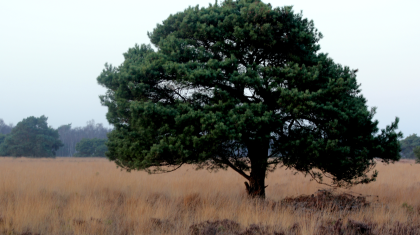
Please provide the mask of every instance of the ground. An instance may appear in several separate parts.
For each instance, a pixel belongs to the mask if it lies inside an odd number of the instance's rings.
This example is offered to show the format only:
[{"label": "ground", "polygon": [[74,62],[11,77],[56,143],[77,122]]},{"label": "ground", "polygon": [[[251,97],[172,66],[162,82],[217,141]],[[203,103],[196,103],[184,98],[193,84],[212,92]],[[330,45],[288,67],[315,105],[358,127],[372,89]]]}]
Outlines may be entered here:
[{"label": "ground", "polygon": [[[289,170],[281,168],[269,174],[267,180],[267,200],[263,201],[248,199],[245,194],[244,179],[236,173],[230,170],[211,173],[204,170],[196,171],[189,165],[171,173],[156,175],[149,175],[144,172],[126,172],[116,168],[115,164],[105,159],[95,158],[62,158],[48,159],[0,158],[0,234],[183,234],[371,234],[420,234],[420,164],[405,160],[395,164],[385,165],[378,163],[377,168],[379,172],[378,180],[370,184],[355,187],[348,190],[331,190]],[[358,207],[316,206],[321,197],[345,195],[351,199],[365,201],[366,205]],[[305,201],[299,204],[299,200],[309,200],[316,199],[312,204]]]}]

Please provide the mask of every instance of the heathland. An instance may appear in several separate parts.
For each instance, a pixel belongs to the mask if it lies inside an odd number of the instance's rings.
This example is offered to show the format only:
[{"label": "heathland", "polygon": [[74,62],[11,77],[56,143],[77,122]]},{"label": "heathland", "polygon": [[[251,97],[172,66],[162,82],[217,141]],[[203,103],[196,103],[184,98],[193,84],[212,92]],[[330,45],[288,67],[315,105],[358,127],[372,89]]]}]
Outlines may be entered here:
[{"label": "heathland", "polygon": [[[347,189],[332,190],[312,181],[308,178],[282,167],[267,176],[267,200],[247,199],[245,192],[244,179],[238,174],[230,170],[211,173],[205,170],[196,171],[192,166],[185,166],[174,172],[156,175],[133,171],[129,173],[116,168],[115,163],[99,158],[60,158],[50,159],[0,158],[0,234],[283,234],[356,234],[361,232],[375,234],[415,234],[419,232],[420,222],[420,165],[410,161],[401,161],[391,165],[376,164],[379,175],[376,182]],[[285,203],[285,198],[295,197],[314,194],[328,196],[329,192],[362,202],[366,197],[366,203],[360,207],[338,208],[331,206],[320,208],[307,206],[303,203]]]}]

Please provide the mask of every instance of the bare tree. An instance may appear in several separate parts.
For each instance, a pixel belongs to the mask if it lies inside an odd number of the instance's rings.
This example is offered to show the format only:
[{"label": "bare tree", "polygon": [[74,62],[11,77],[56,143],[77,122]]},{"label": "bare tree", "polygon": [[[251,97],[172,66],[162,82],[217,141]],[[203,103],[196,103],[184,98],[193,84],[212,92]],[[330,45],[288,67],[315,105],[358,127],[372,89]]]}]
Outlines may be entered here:
[{"label": "bare tree", "polygon": [[6,123],[5,123],[3,119],[0,119],[0,134],[8,134],[10,133],[14,126],[11,122],[8,126]]},{"label": "bare tree", "polygon": [[57,156],[73,156],[76,152],[75,148],[77,143],[84,138],[91,139],[95,138],[100,139],[107,139],[107,133],[113,129],[111,128],[107,128],[102,125],[104,124],[98,123],[96,124],[94,120],[89,120],[85,127],[80,127],[72,128],[70,124],[60,126],[57,130],[58,130],[60,136],[60,140],[64,143],[64,146],[60,148],[57,152]]}]

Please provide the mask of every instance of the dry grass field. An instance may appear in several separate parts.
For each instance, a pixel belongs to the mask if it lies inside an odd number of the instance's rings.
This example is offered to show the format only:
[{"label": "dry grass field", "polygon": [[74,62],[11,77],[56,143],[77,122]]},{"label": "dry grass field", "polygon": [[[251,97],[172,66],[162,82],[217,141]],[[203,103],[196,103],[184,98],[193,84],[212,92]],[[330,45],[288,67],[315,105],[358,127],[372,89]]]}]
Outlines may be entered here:
[{"label": "dry grass field", "polygon": [[234,171],[220,171],[216,173],[210,173],[204,170],[196,171],[189,165],[174,172],[160,175],[149,175],[143,172],[128,172],[118,170],[114,163],[104,159],[76,158],[37,159],[17,158],[0,158],[0,234],[193,234],[372,234],[420,234],[420,165],[408,161],[387,165],[378,164],[379,176],[377,182],[334,193],[339,194],[345,192],[356,196],[362,193],[371,204],[361,209],[343,210],[330,207],[321,210],[306,208],[302,206],[287,206],[280,203],[284,198],[302,195],[310,195],[325,187],[317,184],[299,174],[295,176],[292,171],[281,168],[268,175],[267,200],[250,200],[244,194],[244,180]]}]

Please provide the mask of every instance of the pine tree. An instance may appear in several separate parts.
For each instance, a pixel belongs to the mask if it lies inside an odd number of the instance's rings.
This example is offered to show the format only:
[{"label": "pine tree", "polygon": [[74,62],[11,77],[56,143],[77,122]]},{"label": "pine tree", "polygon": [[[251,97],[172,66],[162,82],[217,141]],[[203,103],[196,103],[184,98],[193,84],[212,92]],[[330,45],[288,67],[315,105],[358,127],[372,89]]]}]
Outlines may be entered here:
[{"label": "pine tree", "polygon": [[31,116],[18,123],[6,137],[0,147],[0,153],[4,156],[9,156],[20,157],[24,156],[31,157],[55,157],[55,153],[62,144],[59,138],[58,131],[48,126],[47,121],[48,118],[44,116],[38,118]]},{"label": "pine tree", "polygon": [[[227,0],[220,4],[215,4],[205,8],[191,7],[182,12],[169,16],[148,35],[156,50],[149,45],[136,46],[124,54],[125,61],[118,68],[107,64],[98,79],[99,83],[108,89],[106,94],[100,97],[102,104],[108,107],[107,120],[116,127],[109,135],[107,156],[126,170],[145,170],[151,173],[175,170],[183,164],[194,164],[199,169],[217,170],[231,168],[246,179],[245,183],[248,194],[253,197],[265,197],[265,180],[267,173],[279,166],[285,166],[310,176],[318,182],[339,186],[348,186],[374,181],[378,173],[368,174],[375,164],[375,157],[387,162],[399,160],[400,145],[397,139],[403,135],[396,132],[398,119],[379,133],[378,122],[373,120],[375,109],[369,110],[356,79],[356,71],[335,63],[327,54],[319,53],[319,41],[323,35],[314,27],[314,23],[293,12],[291,7],[274,8],[258,0]],[[322,181],[327,176],[331,181]]]}]

